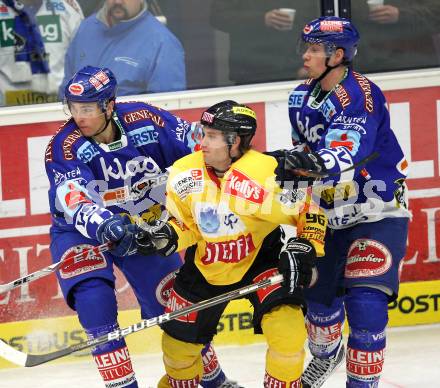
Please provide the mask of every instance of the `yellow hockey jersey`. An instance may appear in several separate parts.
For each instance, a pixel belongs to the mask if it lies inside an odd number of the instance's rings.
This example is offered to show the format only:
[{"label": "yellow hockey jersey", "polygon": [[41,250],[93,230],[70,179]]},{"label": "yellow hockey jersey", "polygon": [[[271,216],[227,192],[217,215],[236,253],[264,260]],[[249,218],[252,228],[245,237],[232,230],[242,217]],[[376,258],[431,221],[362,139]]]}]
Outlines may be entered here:
[{"label": "yellow hockey jersey", "polygon": [[240,281],[255,259],[266,236],[281,224],[289,224],[297,227],[297,236],[309,239],[315,247],[318,257],[324,254],[324,237],[327,221],[317,205],[311,203],[311,199],[305,190],[289,191],[281,189],[275,180],[276,159],[251,149],[231,165],[223,178],[218,178],[210,167],[205,166],[202,151],[190,154],[175,162],[171,169],[167,185],[167,209],[172,217],[170,222],[179,237],[178,251],[197,243],[195,255],[195,264],[209,283],[215,285],[228,285]]}]

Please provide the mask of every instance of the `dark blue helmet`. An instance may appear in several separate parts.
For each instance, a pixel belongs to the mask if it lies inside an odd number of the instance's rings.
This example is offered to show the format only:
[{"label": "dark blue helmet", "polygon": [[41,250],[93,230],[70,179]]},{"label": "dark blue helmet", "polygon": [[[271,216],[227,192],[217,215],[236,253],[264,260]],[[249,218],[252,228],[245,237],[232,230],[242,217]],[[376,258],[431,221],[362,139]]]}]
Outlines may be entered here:
[{"label": "dark blue helmet", "polygon": [[304,27],[302,34],[302,40],[307,43],[314,44],[324,44],[329,55],[338,48],[342,48],[344,51],[344,61],[347,63],[351,62],[356,54],[358,44],[360,37],[359,33],[350,20],[333,16],[321,17],[310,22]]},{"label": "dark blue helmet", "polygon": [[77,72],[67,84],[65,88],[65,100],[68,102],[97,102],[101,109],[104,111],[108,102],[115,99],[117,82],[113,73],[107,68],[102,68],[89,66],[85,66]]}]

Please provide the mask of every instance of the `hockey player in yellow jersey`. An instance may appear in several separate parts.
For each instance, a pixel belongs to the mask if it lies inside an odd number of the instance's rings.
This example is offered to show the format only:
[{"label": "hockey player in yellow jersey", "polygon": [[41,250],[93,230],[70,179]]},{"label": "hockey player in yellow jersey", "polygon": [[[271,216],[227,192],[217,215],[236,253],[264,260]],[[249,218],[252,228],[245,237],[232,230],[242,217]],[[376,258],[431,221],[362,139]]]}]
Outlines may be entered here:
[{"label": "hockey player in yellow jersey", "polygon": [[[305,191],[286,192],[276,184],[274,170],[277,164],[274,158],[253,150],[250,144],[257,127],[256,113],[247,106],[228,100],[214,105],[202,113],[201,119],[202,131],[201,150],[174,162],[167,184],[167,208],[173,218],[139,243],[151,248],[151,241],[158,251],[166,256],[186,248],[185,261],[176,278],[166,311],[170,312],[183,307],[267,278],[279,272],[284,275],[284,282],[247,296],[254,308],[253,322],[255,333],[264,335],[268,345],[264,383],[264,387],[301,387],[300,379],[303,368],[306,333],[302,308],[303,304],[302,289],[310,284],[315,260],[325,252],[323,242],[327,220]],[[203,372],[200,349],[216,335],[216,328],[227,302],[162,324],[163,331],[162,344],[166,374],[159,382],[159,387],[198,387]],[[289,239],[283,247],[280,224],[289,224],[297,227],[297,237]]]}]

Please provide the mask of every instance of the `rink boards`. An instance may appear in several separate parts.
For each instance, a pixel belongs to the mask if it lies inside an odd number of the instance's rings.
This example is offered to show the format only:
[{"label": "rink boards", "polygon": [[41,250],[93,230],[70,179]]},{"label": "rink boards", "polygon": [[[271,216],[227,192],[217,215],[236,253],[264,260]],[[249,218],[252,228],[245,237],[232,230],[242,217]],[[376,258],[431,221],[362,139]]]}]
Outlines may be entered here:
[{"label": "rink boards", "polygon": [[[19,350],[29,353],[45,353],[54,351],[67,346],[75,344],[86,339],[85,335],[80,326],[76,316],[70,316],[59,318],[32,320],[0,324],[0,338]],[[397,301],[389,305],[390,327],[423,324],[440,323],[440,281],[428,281],[426,282],[418,282],[402,283],[400,291],[400,295]],[[253,335],[252,320],[252,310],[247,300],[238,300],[230,303],[223,315],[218,326],[218,333],[215,339],[215,344],[224,345],[239,344],[243,345],[260,342],[264,342],[263,335]],[[160,351],[160,328],[153,327],[127,337],[127,343],[132,354],[145,353],[155,353]],[[128,310],[120,313],[120,322],[122,328],[140,321],[138,310]],[[84,351],[53,362],[63,362],[81,359],[88,356],[88,352]],[[4,360],[0,359],[0,368],[12,367],[13,365]]]}]

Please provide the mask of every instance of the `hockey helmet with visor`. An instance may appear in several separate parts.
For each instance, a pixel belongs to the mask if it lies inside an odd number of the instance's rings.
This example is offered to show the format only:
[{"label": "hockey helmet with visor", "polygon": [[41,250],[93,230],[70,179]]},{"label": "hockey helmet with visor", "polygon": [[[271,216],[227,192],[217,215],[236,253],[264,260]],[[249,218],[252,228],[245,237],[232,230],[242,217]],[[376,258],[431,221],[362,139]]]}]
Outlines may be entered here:
[{"label": "hockey helmet with visor", "polygon": [[102,68],[89,66],[85,66],[76,73],[67,84],[65,88],[65,92],[64,105],[67,110],[72,116],[77,117],[91,118],[103,114],[106,110],[109,102],[115,99],[117,83],[115,76],[108,68]]},{"label": "hockey helmet with visor", "polygon": [[329,57],[339,48],[343,49],[344,53],[344,57],[343,64],[347,65],[351,63],[357,51],[357,47],[360,37],[359,32],[350,20],[334,16],[327,16],[318,18],[310,22],[304,27],[298,47],[299,54],[301,55],[305,53],[310,45],[317,44],[323,44],[325,49],[326,56]]},{"label": "hockey helmet with visor", "polygon": [[212,106],[202,113],[200,124],[223,132],[225,140],[228,146],[232,146],[235,142],[236,136],[241,137],[240,149],[244,150],[248,149],[252,138],[255,134],[257,126],[256,113],[249,107],[231,100],[226,100]]}]

